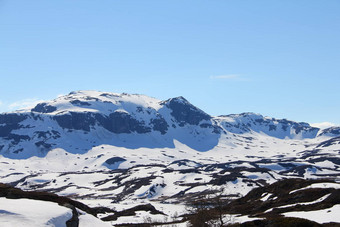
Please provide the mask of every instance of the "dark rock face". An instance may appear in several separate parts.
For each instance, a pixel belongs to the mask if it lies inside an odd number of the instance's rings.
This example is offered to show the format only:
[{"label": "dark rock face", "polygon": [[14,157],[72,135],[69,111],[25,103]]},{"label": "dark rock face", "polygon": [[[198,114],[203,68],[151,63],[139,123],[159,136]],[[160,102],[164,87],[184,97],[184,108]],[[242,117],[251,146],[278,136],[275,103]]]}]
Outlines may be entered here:
[{"label": "dark rock face", "polygon": [[94,117],[93,118],[92,113],[85,112],[87,113],[70,112],[69,114],[59,115],[57,115],[53,117],[62,128],[78,130],[90,131],[90,126],[94,126],[95,122],[95,118]]},{"label": "dark rock face", "polygon": [[17,114],[12,113],[10,114],[1,114],[0,117],[0,127],[0,137],[10,140],[12,140],[12,144],[17,144],[22,140],[28,140],[30,136],[23,135],[19,135],[11,132],[14,130],[20,129],[23,126],[19,124],[19,123],[25,120],[29,116],[25,115]]},{"label": "dark rock face", "polygon": [[18,114],[14,113],[10,113],[6,114],[6,113],[4,114],[0,114],[0,124],[10,124],[14,125],[19,123],[26,119],[27,119],[27,115]]},{"label": "dark rock face", "polygon": [[53,106],[51,106],[46,103],[40,103],[36,105],[32,110],[33,112],[46,113],[51,113],[57,110],[57,108]]},{"label": "dark rock face", "polygon": [[7,137],[11,132],[11,131],[19,128],[17,124],[6,124],[2,126],[0,126],[0,137]]},{"label": "dark rock face", "polygon": [[29,140],[30,138],[29,136],[25,135],[20,135],[9,133],[11,134],[6,135],[8,136],[4,138],[11,140],[12,140],[12,144],[16,145],[17,144],[22,140]]},{"label": "dark rock face", "polygon": [[124,112],[113,112],[115,113],[111,113],[108,117],[97,113],[95,117],[99,124],[109,131],[113,132],[114,133],[129,133],[133,132],[142,133],[146,133],[151,132],[151,128],[146,126],[144,122],[141,122],[135,119],[128,114]]},{"label": "dark rock face", "polygon": [[269,131],[276,130],[277,127],[274,125],[269,125]]},{"label": "dark rock face", "polygon": [[103,127],[109,131],[115,133],[132,133],[130,132],[144,133],[151,132],[151,128],[146,126],[144,122],[141,122],[137,120],[130,115],[124,112],[116,112],[112,113],[108,116],[97,113],[95,114],[87,112],[80,112],[82,113],[74,112],[70,112],[69,114],[57,115],[53,117],[61,127],[65,129],[81,130],[89,132],[92,126],[98,125]]},{"label": "dark rock face", "polygon": [[171,114],[176,120],[180,124],[178,125],[183,126],[187,123],[193,125],[197,125],[203,120],[210,120],[211,118],[210,116],[191,104],[185,99],[182,97],[177,97],[179,98],[175,98],[165,101],[166,105],[172,110]]},{"label": "dark rock face", "polygon": [[13,130],[20,129],[21,127],[19,123],[26,119],[27,117],[26,115],[16,114],[13,113],[9,114],[1,114],[0,117],[0,137],[8,137],[8,136]]},{"label": "dark rock face", "polygon": [[302,131],[311,131],[315,130],[318,131],[318,129],[316,128],[312,128],[314,127],[309,126],[309,124],[302,122],[300,123],[293,123],[293,127],[291,128],[295,129],[295,133],[298,134]]},{"label": "dark rock face", "polygon": [[153,119],[152,118],[151,123],[153,126],[153,130],[161,132],[161,134],[165,134],[167,131],[169,126],[164,118],[160,117],[159,118]]},{"label": "dark rock face", "polygon": [[109,123],[107,127],[112,130],[109,130],[115,133],[132,133],[130,132],[144,133],[151,132],[150,128],[145,126],[143,122],[140,122],[133,118],[128,114],[123,112],[115,112],[111,114],[108,116]]},{"label": "dark rock face", "polygon": [[78,100],[73,100],[71,101],[70,102],[70,103],[76,106],[91,106],[91,104],[87,102],[85,102]]}]

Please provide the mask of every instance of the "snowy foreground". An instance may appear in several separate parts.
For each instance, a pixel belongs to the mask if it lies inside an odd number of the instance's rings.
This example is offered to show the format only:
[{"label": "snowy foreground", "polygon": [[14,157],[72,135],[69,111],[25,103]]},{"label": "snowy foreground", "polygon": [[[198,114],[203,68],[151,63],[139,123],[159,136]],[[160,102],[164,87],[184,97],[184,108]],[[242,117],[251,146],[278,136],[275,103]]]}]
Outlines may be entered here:
[{"label": "snowy foreground", "polygon": [[289,212],[284,214],[285,216],[290,217],[294,217],[308,219],[317,222],[321,224],[325,223],[334,222],[340,223],[340,205],[336,205],[332,207],[327,209],[326,209],[314,211],[294,212]]},{"label": "snowy foreground", "polygon": [[[309,190],[314,187],[339,190],[340,172],[340,129],[335,127],[323,130],[312,127],[308,124],[276,119],[250,113],[212,117],[191,104],[182,97],[161,101],[147,96],[86,91],[72,93],[38,105],[32,109],[0,114],[0,182],[8,184],[24,190],[37,190],[46,191],[69,197],[92,207],[102,206],[115,211],[100,214],[96,217],[85,213],[79,216],[80,226],[108,226],[127,223],[166,222],[181,220],[181,215],[188,212],[188,204],[202,193],[222,190],[233,199],[241,198],[255,188],[263,187],[283,179],[329,179],[334,183],[312,184],[301,190]],[[0,226],[65,226],[65,222],[72,216],[72,211],[66,207],[47,202],[22,199],[15,200],[0,198]],[[340,222],[336,214],[339,210],[339,204],[323,209],[301,211],[288,211],[293,204],[276,203],[284,216],[305,218],[319,223]],[[137,209],[133,215],[118,215],[112,218],[114,214],[144,204],[151,204],[159,213]],[[320,195],[309,201],[299,201],[303,206],[330,200],[326,195],[336,191],[320,191]],[[233,222],[244,222],[257,217],[237,213],[225,216]],[[256,202],[275,201],[274,197],[268,193]],[[111,220],[105,222],[100,220],[111,216]],[[300,193],[295,188],[291,193]]]},{"label": "snowy foreground", "polygon": [[[24,226],[44,227],[47,226],[66,226],[66,222],[72,217],[72,210],[70,209],[51,202],[40,201],[28,199],[12,199],[0,198],[0,222],[1,226],[15,227]],[[108,223],[105,223],[91,215],[81,212],[81,214],[79,217],[79,226],[89,227],[98,226],[112,226]]]}]

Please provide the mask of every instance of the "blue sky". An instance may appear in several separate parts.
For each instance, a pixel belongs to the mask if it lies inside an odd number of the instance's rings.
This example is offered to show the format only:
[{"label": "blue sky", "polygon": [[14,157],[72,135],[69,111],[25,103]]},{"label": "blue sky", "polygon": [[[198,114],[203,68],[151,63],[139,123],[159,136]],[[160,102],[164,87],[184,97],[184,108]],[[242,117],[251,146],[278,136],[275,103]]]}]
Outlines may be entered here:
[{"label": "blue sky", "polygon": [[212,115],[217,115],[246,112],[255,112],[268,116],[312,123],[319,122],[331,122],[340,125],[340,12],[340,0],[322,0],[267,0],[163,0],[103,0],[99,1],[87,0],[78,1],[62,0],[0,0],[0,107],[0,111],[9,111],[39,100],[48,100],[75,90],[95,90],[116,92],[139,93],[163,99],[182,95],[195,105]]}]

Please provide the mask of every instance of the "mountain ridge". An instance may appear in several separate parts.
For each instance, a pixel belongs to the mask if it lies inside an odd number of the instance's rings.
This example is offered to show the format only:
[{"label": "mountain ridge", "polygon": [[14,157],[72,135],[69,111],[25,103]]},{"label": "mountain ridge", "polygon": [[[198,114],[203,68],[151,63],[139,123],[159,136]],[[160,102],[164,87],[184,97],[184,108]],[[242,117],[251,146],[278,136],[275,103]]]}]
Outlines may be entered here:
[{"label": "mountain ridge", "polygon": [[[163,101],[143,95],[136,94],[100,92],[96,91],[77,91],[50,101],[42,102],[29,109],[0,114],[0,138],[1,142],[0,153],[6,157],[19,158],[26,158],[34,156],[43,157],[50,150],[60,147],[73,153],[82,153],[101,143],[122,146],[135,147],[174,147],[173,140],[177,140],[199,151],[207,151],[212,149],[216,146],[223,135],[234,134],[262,133],[280,139],[310,139],[322,136],[336,137],[340,135],[340,130],[336,128],[330,128],[322,130],[311,126],[304,122],[296,122],[284,119],[276,119],[249,112],[247,113],[223,115],[216,117],[211,116],[192,104],[182,96],[168,99]],[[116,139],[116,135],[123,135],[129,137],[129,143],[122,144]],[[71,135],[77,135],[78,139],[74,141],[67,139]],[[94,144],[86,142],[91,138],[95,138]],[[151,140],[147,140],[144,135],[150,135]],[[63,144],[68,144],[74,148],[68,148]],[[77,147],[77,143],[83,144]]]}]

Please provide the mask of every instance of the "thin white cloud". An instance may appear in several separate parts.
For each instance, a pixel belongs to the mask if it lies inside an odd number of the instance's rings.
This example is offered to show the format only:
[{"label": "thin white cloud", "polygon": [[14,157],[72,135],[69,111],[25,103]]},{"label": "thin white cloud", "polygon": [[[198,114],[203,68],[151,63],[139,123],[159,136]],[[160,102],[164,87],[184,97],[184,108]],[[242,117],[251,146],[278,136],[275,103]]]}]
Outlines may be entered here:
[{"label": "thin white cloud", "polygon": [[329,122],[321,122],[319,123],[314,123],[310,124],[311,126],[316,127],[321,129],[325,129],[331,127],[336,126],[336,124]]},{"label": "thin white cloud", "polygon": [[26,108],[33,107],[40,102],[44,101],[43,100],[35,99],[36,98],[32,98],[30,99],[25,99],[14,102],[8,105],[8,109],[11,110],[15,110],[22,109]]},{"label": "thin white cloud", "polygon": [[217,80],[228,80],[243,81],[248,81],[248,79],[241,76],[242,75],[234,74],[230,74],[226,75],[220,75],[210,76],[210,79]]},{"label": "thin white cloud", "polygon": [[2,100],[1,102],[0,100],[0,106],[4,105],[3,104]]}]

